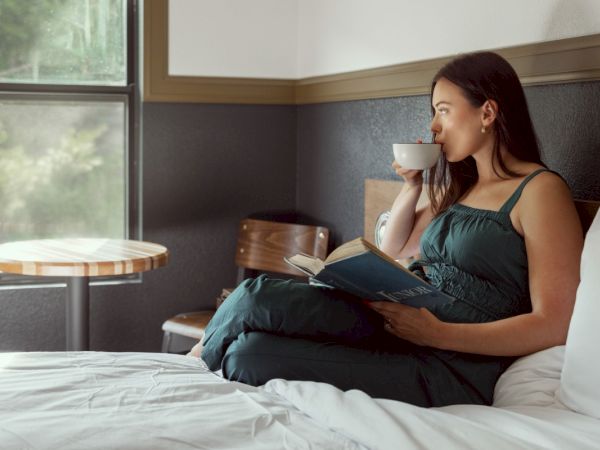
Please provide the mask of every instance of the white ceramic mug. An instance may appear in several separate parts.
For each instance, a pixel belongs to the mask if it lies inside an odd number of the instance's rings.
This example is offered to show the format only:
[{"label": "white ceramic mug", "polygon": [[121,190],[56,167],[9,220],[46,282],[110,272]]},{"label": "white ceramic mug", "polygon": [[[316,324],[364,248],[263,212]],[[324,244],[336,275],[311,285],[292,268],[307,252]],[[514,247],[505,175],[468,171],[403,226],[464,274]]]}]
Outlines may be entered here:
[{"label": "white ceramic mug", "polygon": [[439,158],[441,150],[441,144],[429,143],[393,143],[393,151],[396,162],[406,169],[422,170],[427,169],[433,166]]}]

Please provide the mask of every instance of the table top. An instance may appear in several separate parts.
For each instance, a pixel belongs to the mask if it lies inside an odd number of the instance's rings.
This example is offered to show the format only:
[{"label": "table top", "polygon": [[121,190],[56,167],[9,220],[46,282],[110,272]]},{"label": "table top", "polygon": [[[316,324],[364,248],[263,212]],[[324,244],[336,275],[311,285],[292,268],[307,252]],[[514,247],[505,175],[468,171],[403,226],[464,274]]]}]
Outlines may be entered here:
[{"label": "table top", "polygon": [[25,275],[44,276],[102,276],[128,274],[147,271],[158,268],[167,264],[169,255],[166,247],[150,242],[130,240],[91,238],[72,238],[70,239],[50,239],[9,242],[0,245],[0,271]]}]

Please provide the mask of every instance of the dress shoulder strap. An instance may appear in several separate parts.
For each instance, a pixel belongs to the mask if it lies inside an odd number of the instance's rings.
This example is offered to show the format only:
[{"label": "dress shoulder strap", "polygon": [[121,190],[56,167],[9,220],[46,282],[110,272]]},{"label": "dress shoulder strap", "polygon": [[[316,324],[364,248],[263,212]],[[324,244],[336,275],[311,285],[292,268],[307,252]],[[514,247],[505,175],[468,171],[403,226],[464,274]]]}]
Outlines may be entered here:
[{"label": "dress shoulder strap", "polygon": [[525,186],[526,186],[529,181],[539,174],[544,172],[548,172],[557,173],[546,168],[540,168],[527,176],[520,184],[515,191],[504,204],[499,211],[509,213],[513,208],[519,199]]}]

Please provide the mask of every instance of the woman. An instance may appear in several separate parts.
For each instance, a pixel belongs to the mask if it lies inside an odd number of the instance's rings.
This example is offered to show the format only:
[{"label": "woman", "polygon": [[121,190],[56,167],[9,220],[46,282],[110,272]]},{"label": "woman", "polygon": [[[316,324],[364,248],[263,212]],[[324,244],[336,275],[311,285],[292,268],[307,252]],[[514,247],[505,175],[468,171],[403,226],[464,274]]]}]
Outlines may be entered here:
[{"label": "woman", "polygon": [[432,131],[443,152],[437,165],[428,172],[430,204],[415,211],[423,186],[423,172],[404,169],[394,162],[393,167],[406,183],[393,205],[381,249],[397,259],[420,253],[421,257],[409,268],[456,299],[440,308],[418,309],[390,302],[361,303],[342,293],[290,281],[273,280],[263,277],[245,281],[223,304],[207,328],[202,356],[212,370],[222,369],[225,377],[251,384],[263,384],[273,377],[328,382],[342,389],[361,389],[373,396],[396,399],[423,406],[439,406],[457,403],[491,404],[495,381],[514,358],[564,343],[579,281],[579,260],[583,243],[582,232],[568,187],[560,177],[543,167],[522,87],[512,67],[498,55],[487,52],[461,56],[443,67],[432,81]]}]

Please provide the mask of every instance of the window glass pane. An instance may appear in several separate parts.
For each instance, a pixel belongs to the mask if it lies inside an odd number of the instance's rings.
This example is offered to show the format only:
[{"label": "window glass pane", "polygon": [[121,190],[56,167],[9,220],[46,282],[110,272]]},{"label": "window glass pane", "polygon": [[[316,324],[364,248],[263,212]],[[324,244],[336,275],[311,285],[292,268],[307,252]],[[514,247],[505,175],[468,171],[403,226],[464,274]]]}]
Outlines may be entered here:
[{"label": "window glass pane", "polygon": [[126,85],[126,0],[0,0],[0,82],[55,84],[69,84]]},{"label": "window glass pane", "polygon": [[47,94],[27,97],[0,97],[0,242],[27,239],[69,237],[103,237],[122,238],[127,234],[126,202],[127,96],[112,96],[106,101],[90,98],[49,99]]}]

